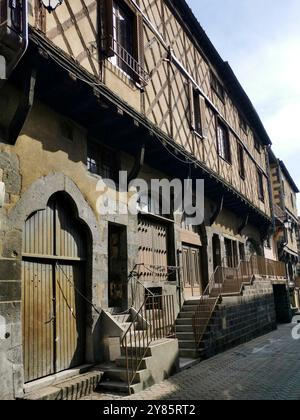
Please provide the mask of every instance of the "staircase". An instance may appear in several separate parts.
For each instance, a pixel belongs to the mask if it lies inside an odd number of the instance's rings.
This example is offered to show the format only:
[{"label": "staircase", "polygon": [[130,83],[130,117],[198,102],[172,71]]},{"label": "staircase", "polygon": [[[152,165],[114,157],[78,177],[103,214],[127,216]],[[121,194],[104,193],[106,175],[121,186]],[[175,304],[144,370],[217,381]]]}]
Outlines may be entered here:
[{"label": "staircase", "polygon": [[128,385],[127,358],[124,350],[121,350],[121,356],[117,358],[115,362],[102,364],[100,367],[104,374],[101,382],[98,388],[101,391],[108,393],[135,394],[153,385],[153,381],[149,364],[152,357],[151,345],[148,349],[143,349],[144,354],[145,354],[141,361],[137,361],[133,362],[133,367],[138,370],[131,386]]},{"label": "staircase", "polygon": [[[213,318],[214,314],[218,309],[218,305],[219,298],[209,298],[206,299],[190,300],[185,301],[176,321],[176,327],[177,337],[179,341],[179,354],[182,364],[187,364],[189,359],[191,362],[196,359],[200,359],[203,355],[203,351],[205,347],[205,342],[208,337],[209,339],[209,325]],[[196,344],[194,329],[194,317],[197,311],[198,317],[198,321],[197,325],[202,334],[202,342],[199,348]]]},{"label": "staircase", "polygon": [[[133,394],[145,389],[169,377],[176,369],[178,357],[178,343],[175,338],[174,295],[155,295],[151,294],[146,297],[143,303],[138,311],[132,307],[127,314],[119,315],[114,315],[110,313],[110,320],[114,320],[120,331],[120,337],[119,342],[120,350],[118,355],[115,350],[111,362],[101,363],[100,368],[104,374],[103,379],[99,387],[101,391],[129,394]],[[116,347],[116,337],[113,337]]]}]

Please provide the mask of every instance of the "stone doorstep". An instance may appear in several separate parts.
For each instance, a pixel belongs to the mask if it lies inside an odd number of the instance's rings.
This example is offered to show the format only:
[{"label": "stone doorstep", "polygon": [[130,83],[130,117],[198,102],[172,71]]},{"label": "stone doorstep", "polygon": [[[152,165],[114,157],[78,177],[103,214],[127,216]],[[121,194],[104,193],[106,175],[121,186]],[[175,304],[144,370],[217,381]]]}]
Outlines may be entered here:
[{"label": "stone doorstep", "polygon": [[93,368],[94,365],[90,364],[86,364],[81,366],[58,373],[35,381],[27,384],[26,383],[24,389],[25,395],[41,390],[43,388],[54,386],[62,382],[73,378],[78,376],[82,374],[88,373],[89,370]]},{"label": "stone doorstep", "polygon": [[27,394],[25,394],[24,399],[27,400],[77,400],[81,398],[89,395],[95,391],[99,384],[104,373],[96,367],[90,371],[73,377],[67,380],[48,386],[39,389]]}]

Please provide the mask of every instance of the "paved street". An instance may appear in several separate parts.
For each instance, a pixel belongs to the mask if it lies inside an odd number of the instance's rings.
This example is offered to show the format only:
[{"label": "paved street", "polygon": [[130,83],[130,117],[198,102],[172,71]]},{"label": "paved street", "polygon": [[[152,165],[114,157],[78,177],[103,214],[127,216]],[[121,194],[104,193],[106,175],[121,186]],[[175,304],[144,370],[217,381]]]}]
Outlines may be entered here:
[{"label": "paved street", "polygon": [[[266,399],[278,400],[300,400],[300,340],[294,340],[291,335],[293,326],[285,325],[280,327],[274,332],[208,360],[165,381],[137,395],[124,399],[143,400],[204,400],[208,399],[223,400]],[[115,396],[94,394],[91,399],[109,399],[116,398]]]}]

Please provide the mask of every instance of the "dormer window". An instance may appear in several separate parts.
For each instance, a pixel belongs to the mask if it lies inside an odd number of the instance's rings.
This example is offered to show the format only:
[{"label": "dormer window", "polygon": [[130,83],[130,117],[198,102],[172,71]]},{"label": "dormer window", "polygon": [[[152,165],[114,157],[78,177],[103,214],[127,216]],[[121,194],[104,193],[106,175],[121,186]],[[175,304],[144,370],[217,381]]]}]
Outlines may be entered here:
[{"label": "dormer window", "polygon": [[225,90],[222,84],[217,77],[212,71],[211,73],[211,84],[212,88],[219,98],[224,102],[225,100]]},{"label": "dormer window", "polygon": [[248,131],[248,126],[246,121],[244,117],[240,115],[239,116],[239,121],[241,129],[245,132],[243,133],[247,133]]},{"label": "dormer window", "polygon": [[254,146],[256,150],[260,153],[261,153],[261,145],[257,137],[255,137],[254,140]]}]

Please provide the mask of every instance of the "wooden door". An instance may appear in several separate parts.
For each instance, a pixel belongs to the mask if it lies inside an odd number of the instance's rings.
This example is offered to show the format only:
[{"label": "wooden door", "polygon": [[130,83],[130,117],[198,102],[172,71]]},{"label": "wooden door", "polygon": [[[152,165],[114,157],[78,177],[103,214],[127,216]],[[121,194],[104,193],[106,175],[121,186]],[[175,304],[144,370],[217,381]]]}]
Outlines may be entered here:
[{"label": "wooden door", "polygon": [[190,297],[194,297],[201,296],[203,292],[202,285],[202,280],[201,257],[201,249],[199,248],[189,246],[185,245],[187,246],[183,246],[182,253],[182,277],[185,295],[186,298]]},{"label": "wooden door", "polygon": [[139,269],[141,274],[140,280],[152,282],[168,280],[168,226],[161,224],[140,216],[139,223],[139,244],[138,263],[141,264]]},{"label": "wooden door", "polygon": [[23,348],[25,383],[77,366],[84,362],[84,350],[85,334],[84,330],[85,316],[85,258],[86,249],[83,231],[79,222],[69,212],[70,205],[63,199],[56,196],[49,203],[46,209],[35,213],[26,221],[23,242],[23,290],[22,299],[23,321]]}]

